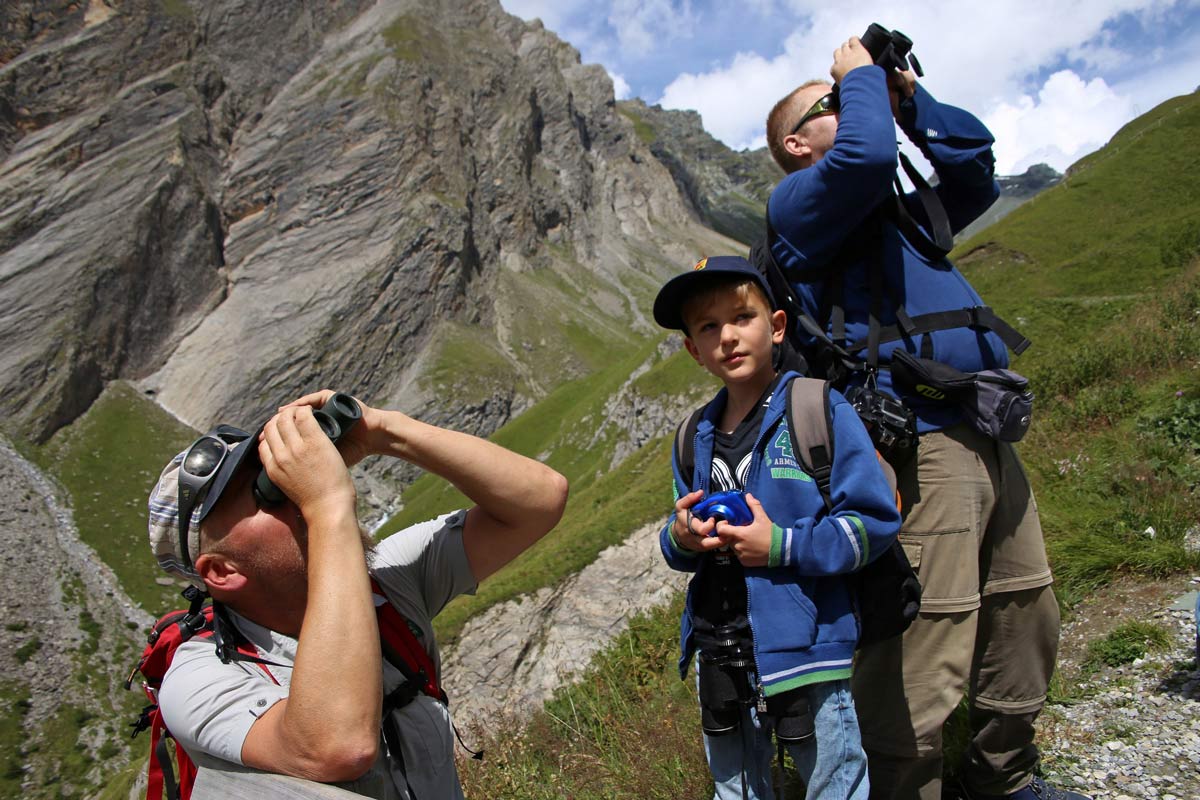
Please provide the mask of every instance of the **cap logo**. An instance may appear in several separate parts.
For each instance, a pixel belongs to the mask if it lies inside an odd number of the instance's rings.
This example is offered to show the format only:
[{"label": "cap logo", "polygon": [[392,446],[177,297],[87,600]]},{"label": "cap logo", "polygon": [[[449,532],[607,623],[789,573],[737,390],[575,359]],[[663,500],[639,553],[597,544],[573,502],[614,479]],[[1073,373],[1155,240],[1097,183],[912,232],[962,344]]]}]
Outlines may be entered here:
[{"label": "cap logo", "polygon": [[694,271],[702,270],[706,267],[707,261],[707,256],[698,261],[693,268]]}]

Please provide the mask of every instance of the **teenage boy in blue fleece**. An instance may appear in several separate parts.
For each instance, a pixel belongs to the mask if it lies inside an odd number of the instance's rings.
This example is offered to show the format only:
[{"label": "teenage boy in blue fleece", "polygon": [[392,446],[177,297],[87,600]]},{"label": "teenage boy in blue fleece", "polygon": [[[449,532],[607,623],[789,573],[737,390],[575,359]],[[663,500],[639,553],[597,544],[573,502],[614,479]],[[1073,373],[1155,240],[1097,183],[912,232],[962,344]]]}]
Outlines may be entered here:
[{"label": "teenage boy in blue fleece", "polygon": [[[785,410],[793,372],[777,373],[773,357],[784,336],[786,320],[757,271],[743,257],[725,256],[704,259],[692,270],[667,281],[656,298],[653,315],[660,326],[683,331],[687,352],[725,385],[705,407],[695,434],[693,464],[674,463],[675,509],[660,538],[662,552],[671,568],[693,572],[681,625],[681,678],[697,652],[705,748],[718,799],[771,798],[772,729],[787,746],[808,789],[809,800],[868,797],[866,762],[848,682],[859,631],[852,588],[846,577],[889,548],[901,524],[895,500],[878,463],[876,453],[854,409],[835,391],[829,392],[835,449],[830,488],[833,507],[829,513],[815,481],[803,472],[795,456]],[[754,520],[743,526],[694,516],[692,510],[708,493],[742,489]],[[792,415],[825,414],[820,407],[792,409]]]}]

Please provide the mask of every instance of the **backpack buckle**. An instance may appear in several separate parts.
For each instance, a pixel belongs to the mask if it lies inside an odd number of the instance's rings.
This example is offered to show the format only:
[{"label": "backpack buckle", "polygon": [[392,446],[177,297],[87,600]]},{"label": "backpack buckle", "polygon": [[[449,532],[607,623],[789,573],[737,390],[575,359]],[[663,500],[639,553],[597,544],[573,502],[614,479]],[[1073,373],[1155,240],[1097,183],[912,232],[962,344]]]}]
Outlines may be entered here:
[{"label": "backpack buckle", "polygon": [[132,730],[130,737],[131,739],[135,738],[142,732],[148,729],[152,726],[152,714],[157,709],[157,705],[150,704],[144,707],[138,719],[128,725]]}]

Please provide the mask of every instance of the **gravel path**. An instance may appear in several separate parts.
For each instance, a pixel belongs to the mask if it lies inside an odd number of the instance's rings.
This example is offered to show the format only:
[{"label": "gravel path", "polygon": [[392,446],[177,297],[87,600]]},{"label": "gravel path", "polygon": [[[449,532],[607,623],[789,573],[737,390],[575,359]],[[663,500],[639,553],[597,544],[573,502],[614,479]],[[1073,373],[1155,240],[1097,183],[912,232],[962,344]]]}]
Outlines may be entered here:
[{"label": "gravel path", "polygon": [[[1073,694],[1084,698],[1070,704],[1048,706],[1042,717],[1040,740],[1048,782],[1082,791],[1099,800],[1195,800],[1200,797],[1200,675],[1196,660],[1196,631],[1193,608],[1200,577],[1156,584],[1133,584],[1110,591],[1104,590],[1075,613],[1064,627],[1059,669]],[[1100,638],[1119,623],[1133,619],[1154,622],[1171,632],[1171,647],[1124,666],[1104,669],[1082,680],[1080,668],[1087,642]]]}]

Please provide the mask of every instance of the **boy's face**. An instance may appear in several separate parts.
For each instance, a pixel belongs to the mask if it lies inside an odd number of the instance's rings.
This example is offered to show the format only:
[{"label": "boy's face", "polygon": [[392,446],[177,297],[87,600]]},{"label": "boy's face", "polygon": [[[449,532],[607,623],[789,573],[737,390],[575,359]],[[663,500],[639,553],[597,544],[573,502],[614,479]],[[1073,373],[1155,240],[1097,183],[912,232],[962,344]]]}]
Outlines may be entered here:
[{"label": "boy's face", "polygon": [[750,283],[701,293],[685,302],[682,315],[690,335],[685,340],[685,347],[697,362],[727,385],[765,385],[775,375],[772,360],[772,346],[783,341],[786,317],[783,310],[772,312],[760,291]]}]

